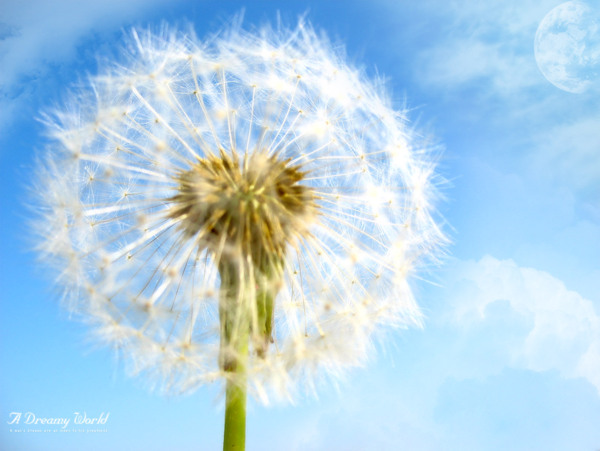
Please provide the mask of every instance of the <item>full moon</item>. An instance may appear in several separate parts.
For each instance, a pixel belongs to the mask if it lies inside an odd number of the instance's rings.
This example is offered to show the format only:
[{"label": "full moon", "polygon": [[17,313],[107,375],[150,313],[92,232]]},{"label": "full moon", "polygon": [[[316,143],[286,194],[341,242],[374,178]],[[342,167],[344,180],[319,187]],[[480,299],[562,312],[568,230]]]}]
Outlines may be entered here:
[{"label": "full moon", "polygon": [[582,93],[593,85],[598,83],[600,71],[600,15],[596,9],[581,1],[568,1],[552,9],[541,21],[536,32],[534,46],[535,58],[539,69],[548,81],[560,89],[573,93]]}]

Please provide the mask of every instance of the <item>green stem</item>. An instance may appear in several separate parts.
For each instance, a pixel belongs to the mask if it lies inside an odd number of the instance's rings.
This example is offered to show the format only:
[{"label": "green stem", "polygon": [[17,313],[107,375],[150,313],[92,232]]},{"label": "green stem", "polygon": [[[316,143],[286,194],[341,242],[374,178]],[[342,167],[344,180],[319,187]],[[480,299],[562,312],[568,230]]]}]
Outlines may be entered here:
[{"label": "green stem", "polygon": [[221,279],[220,319],[221,325],[221,350],[220,363],[222,368],[226,373],[225,425],[224,432],[223,450],[230,450],[243,451],[245,447],[246,417],[246,402],[247,366],[249,338],[249,318],[246,295],[244,291],[243,284],[239,279],[239,271],[236,265],[222,263],[219,268]]},{"label": "green stem", "polygon": [[[251,328],[254,349],[260,357],[265,357],[269,343],[272,339],[274,302],[281,275],[281,266],[271,262],[263,268],[255,268],[255,272],[260,274],[257,280],[244,283],[240,278],[239,263],[223,261],[218,265],[221,279],[221,293],[219,312],[221,327],[220,364],[226,375],[225,421],[223,451],[235,450],[240,451],[245,450],[247,369],[250,336]],[[252,322],[249,306],[250,301],[256,303],[256,318]],[[251,290],[253,299],[249,299],[248,283],[255,285],[257,291]]]},{"label": "green stem", "polygon": [[[224,435],[223,450],[236,450],[243,451],[245,447],[246,417],[246,392],[245,369],[244,374],[236,373],[234,380],[228,380],[226,387],[226,397],[225,420]],[[240,380],[243,376],[243,382]]]}]

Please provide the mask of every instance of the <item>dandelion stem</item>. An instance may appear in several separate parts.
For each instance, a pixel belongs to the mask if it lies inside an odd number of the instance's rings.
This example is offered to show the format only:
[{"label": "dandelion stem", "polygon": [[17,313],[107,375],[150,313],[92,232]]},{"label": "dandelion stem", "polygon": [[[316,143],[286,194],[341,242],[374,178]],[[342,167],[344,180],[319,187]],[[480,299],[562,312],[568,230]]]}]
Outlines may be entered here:
[{"label": "dandelion stem", "polygon": [[226,396],[224,438],[223,450],[245,450],[245,438],[247,369],[250,340],[251,336],[253,348],[259,357],[264,358],[270,341],[272,340],[274,303],[281,277],[283,263],[272,258],[255,267],[253,262],[247,267],[239,262],[235,263],[227,262],[225,258],[219,265],[221,280],[220,316],[221,326],[221,345],[220,364],[226,375]]},{"label": "dandelion stem", "polygon": [[[245,365],[237,365],[235,369],[231,371],[233,378],[227,380],[226,387],[226,397],[225,418],[224,435],[223,450],[236,450],[243,451],[245,447],[246,417],[246,370]],[[247,341],[246,343],[245,351],[247,351]]]},{"label": "dandelion stem", "polygon": [[248,352],[249,330],[250,326],[247,297],[249,293],[243,282],[243,276],[238,265],[221,262],[219,266],[221,281],[220,315],[221,329],[221,346],[220,365],[226,373],[226,390],[224,435],[223,450],[234,450],[243,451],[245,447],[246,417],[246,388],[247,380],[246,371]]}]

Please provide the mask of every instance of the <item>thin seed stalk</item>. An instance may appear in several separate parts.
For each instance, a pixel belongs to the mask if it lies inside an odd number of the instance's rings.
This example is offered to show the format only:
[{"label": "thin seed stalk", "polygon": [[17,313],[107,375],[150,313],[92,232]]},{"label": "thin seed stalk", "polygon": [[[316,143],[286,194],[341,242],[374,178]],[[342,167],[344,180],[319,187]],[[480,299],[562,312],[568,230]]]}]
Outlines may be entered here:
[{"label": "thin seed stalk", "polygon": [[246,419],[246,369],[245,362],[240,362],[242,356],[247,357],[248,345],[247,334],[245,343],[237,349],[239,358],[235,368],[231,370],[231,378],[228,378],[226,384],[226,395],[225,418],[224,435],[223,450],[236,450],[243,451],[245,447]]},{"label": "thin seed stalk", "polygon": [[[241,451],[245,449],[246,413],[247,368],[251,331],[253,347],[259,357],[264,357],[272,337],[274,302],[281,277],[281,265],[264,265],[260,268],[255,268],[258,277],[250,282],[244,282],[238,265],[221,261],[219,268],[221,279],[220,320],[221,324],[220,363],[221,367],[226,373],[226,381],[225,420],[223,450],[236,450]],[[256,317],[252,322],[250,302],[255,303]]]},{"label": "thin seed stalk", "polygon": [[249,293],[244,288],[239,269],[236,265],[221,262],[219,269],[221,280],[221,295],[219,311],[221,332],[220,345],[220,366],[226,373],[226,384],[225,417],[223,450],[232,450],[243,451],[245,447],[246,417],[246,396],[248,347],[250,322],[249,317],[247,297]]}]

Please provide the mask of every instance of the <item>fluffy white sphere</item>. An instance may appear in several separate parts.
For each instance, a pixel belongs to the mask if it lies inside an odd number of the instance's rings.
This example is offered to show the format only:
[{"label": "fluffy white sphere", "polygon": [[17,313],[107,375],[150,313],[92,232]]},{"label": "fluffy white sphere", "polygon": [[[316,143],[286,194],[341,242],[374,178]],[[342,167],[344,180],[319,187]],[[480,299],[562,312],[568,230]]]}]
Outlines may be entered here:
[{"label": "fluffy white sphere", "polygon": [[[261,349],[257,307],[249,306],[251,339],[247,367],[253,393],[265,401],[270,390],[287,396],[297,380],[311,387],[320,372],[336,377],[348,366],[360,365],[369,355],[373,333],[385,326],[418,325],[420,314],[406,279],[417,264],[434,256],[444,236],[431,217],[434,166],[401,112],[394,111],[378,88],[352,67],[306,24],[290,30],[263,28],[251,34],[233,26],[206,41],[178,32],[134,32],[120,59],[92,78],[87,86],[72,95],[69,105],[47,118],[53,142],[38,177],[40,212],[36,223],[42,253],[58,270],[58,284],[65,288],[69,307],[91,323],[97,337],[120,350],[135,372],[151,372],[166,390],[187,391],[226,376],[220,357],[220,264],[237,259],[236,270],[251,299],[260,288],[255,251],[242,251],[258,243],[262,253],[277,252],[280,271],[267,344]],[[231,207],[240,183],[253,194]],[[215,171],[220,164],[238,168]]]}]

